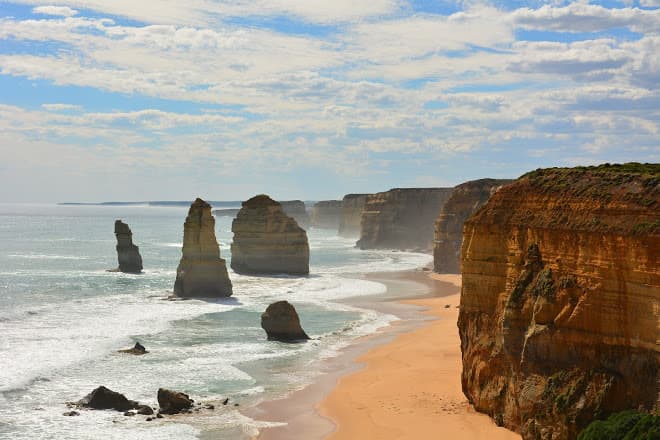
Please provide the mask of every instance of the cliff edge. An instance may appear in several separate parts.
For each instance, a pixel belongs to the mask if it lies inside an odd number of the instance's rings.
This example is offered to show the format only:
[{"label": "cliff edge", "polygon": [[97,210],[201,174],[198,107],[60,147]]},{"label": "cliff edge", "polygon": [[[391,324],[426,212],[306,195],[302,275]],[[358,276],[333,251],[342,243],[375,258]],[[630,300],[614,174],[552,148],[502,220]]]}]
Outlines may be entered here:
[{"label": "cliff edge", "polygon": [[434,271],[438,273],[460,273],[460,255],[463,233],[464,222],[478,209],[485,204],[492,194],[502,186],[510,183],[514,180],[494,179],[486,178],[463,183],[454,187],[451,195],[443,207],[435,223],[433,247],[434,253]]},{"label": "cliff edge", "polygon": [[499,424],[521,433],[524,439],[573,439],[592,420],[629,408],[651,411],[659,409],[660,321],[660,164],[605,165],[597,167],[537,170],[500,189],[465,224],[462,248],[462,269],[463,283],[458,324],[461,341],[463,366],[462,381],[464,393],[477,410],[489,414]]}]

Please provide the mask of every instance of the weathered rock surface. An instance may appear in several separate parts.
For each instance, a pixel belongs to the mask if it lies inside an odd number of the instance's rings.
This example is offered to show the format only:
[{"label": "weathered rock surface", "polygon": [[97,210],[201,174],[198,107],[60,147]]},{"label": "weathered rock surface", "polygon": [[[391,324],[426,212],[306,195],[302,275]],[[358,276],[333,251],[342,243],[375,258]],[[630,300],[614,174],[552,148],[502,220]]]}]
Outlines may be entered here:
[{"label": "weathered rock surface", "polygon": [[283,273],[296,275],[309,274],[309,246],[305,230],[298,226],[294,219],[285,214],[281,205],[266,195],[258,195],[243,203],[242,209],[232,223],[232,229],[234,236],[231,246],[232,259],[231,266],[235,272],[243,274],[266,274]]},{"label": "weathered rock surface", "polygon": [[136,342],[134,346],[132,348],[126,349],[118,350],[118,352],[123,353],[137,355],[143,355],[149,353],[143,345],[138,342]]},{"label": "weathered rock surface", "polygon": [[461,341],[463,366],[462,383],[465,394],[478,410],[488,414],[500,424],[521,433],[524,439],[573,439],[592,419],[628,408],[659,409],[660,361],[660,165],[627,164],[616,166],[537,170],[500,189],[465,224],[462,251],[462,271],[463,283],[458,324]]},{"label": "weathered rock surface", "polygon": [[460,273],[460,255],[464,222],[486,202],[494,192],[502,186],[511,183],[513,180],[481,179],[463,183],[454,188],[449,198],[443,207],[435,223],[434,240],[434,270],[439,273]]},{"label": "weathered rock surface", "polygon": [[379,248],[431,250],[433,241],[435,220],[451,194],[453,188],[406,188],[368,195],[362,213],[360,238],[356,244],[361,249],[374,249]]},{"label": "weathered rock surface", "polygon": [[77,406],[94,409],[112,409],[118,411],[125,411],[136,408],[139,404],[138,402],[127,399],[124,395],[109,389],[103,386],[99,386],[88,395],[76,403]]},{"label": "weathered rock surface", "polygon": [[284,213],[293,218],[301,228],[306,229],[310,226],[310,217],[307,211],[306,206],[304,202],[300,200],[292,200],[290,201],[278,201],[282,206]]},{"label": "weathered rock surface", "polygon": [[174,295],[181,297],[227,297],[232,295],[232,285],[228,275],[225,260],[220,257],[220,251],[215,234],[215,220],[211,213],[211,206],[198,197],[191,205],[184,226],[183,246],[182,251],[183,255],[177,269],[177,275],[174,287]]},{"label": "weathered rock surface", "polygon": [[132,233],[128,225],[119,220],[115,220],[115,233],[117,241],[116,249],[118,256],[118,271],[128,273],[140,273],[143,269],[143,265],[141,256],[139,252],[139,247],[133,244],[132,239]]},{"label": "weathered rock surface", "polygon": [[292,342],[310,339],[301,326],[298,314],[293,306],[286,301],[279,301],[269,305],[261,317],[261,326],[266,332],[269,340],[275,340],[285,342]]},{"label": "weathered rock surface", "polygon": [[160,406],[159,413],[166,414],[176,414],[188,410],[192,407],[194,402],[187,394],[162,388],[159,388],[157,394],[158,405]]},{"label": "weathered rock surface", "polygon": [[344,196],[342,203],[342,210],[339,227],[339,235],[343,237],[359,237],[361,225],[362,213],[368,194],[349,194]]},{"label": "weathered rock surface", "polygon": [[311,222],[311,226],[316,228],[338,230],[342,213],[342,201],[338,200],[328,200],[326,201],[320,201],[315,204],[312,209]]}]

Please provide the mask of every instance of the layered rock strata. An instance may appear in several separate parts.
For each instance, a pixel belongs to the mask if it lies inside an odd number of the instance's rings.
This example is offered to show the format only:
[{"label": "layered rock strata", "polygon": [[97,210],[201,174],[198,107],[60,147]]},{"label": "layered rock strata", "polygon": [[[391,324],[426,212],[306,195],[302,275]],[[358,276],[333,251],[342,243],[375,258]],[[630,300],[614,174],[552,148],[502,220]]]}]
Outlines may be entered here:
[{"label": "layered rock strata", "polygon": [[628,408],[658,411],[660,395],[660,165],[625,164],[583,168],[537,170],[500,189],[465,223],[462,250],[463,283],[458,324],[461,341],[463,367],[462,383],[465,394],[477,410],[489,414],[498,423],[521,433],[524,439],[572,439],[592,420]]},{"label": "layered rock strata", "polygon": [[306,206],[304,202],[300,200],[293,200],[289,201],[279,201],[285,213],[289,216],[296,220],[296,221],[301,228],[306,229],[310,226],[310,217],[307,211]]},{"label": "layered rock strata", "polygon": [[232,259],[231,266],[235,272],[243,274],[283,274],[303,275],[309,273],[309,246],[306,232],[297,223],[294,219],[285,214],[282,205],[266,195],[258,195],[243,203],[240,211],[232,224],[232,229],[234,236],[231,246]]},{"label": "layered rock strata", "polygon": [[130,273],[140,273],[143,269],[142,259],[139,251],[139,247],[133,244],[132,239],[132,232],[128,225],[120,220],[115,220],[114,230],[117,241],[116,249],[118,256],[118,261],[119,265],[117,270],[121,272]]},{"label": "layered rock strata", "polygon": [[261,326],[266,332],[269,340],[277,340],[283,342],[289,342],[302,341],[310,339],[301,326],[298,314],[293,306],[286,301],[279,301],[269,305],[266,310],[261,316]]},{"label": "layered rock strata", "polygon": [[226,297],[232,295],[232,285],[228,275],[225,260],[220,257],[220,251],[215,234],[215,220],[211,213],[211,206],[202,199],[198,198],[191,204],[184,226],[183,246],[182,251],[183,255],[177,269],[177,275],[174,287],[174,295],[181,297]]},{"label": "layered rock strata", "polygon": [[463,183],[454,188],[449,198],[443,207],[435,223],[433,247],[434,255],[434,270],[439,273],[460,273],[460,254],[464,222],[489,199],[492,194],[503,185],[511,183],[513,180],[481,179]]},{"label": "layered rock strata", "polygon": [[406,188],[392,190],[367,196],[365,205],[362,212],[360,238],[356,244],[361,249],[388,248],[406,250],[410,249],[421,250],[430,250],[433,242],[435,220],[451,194],[453,188]]},{"label": "layered rock strata", "polygon": [[338,200],[328,200],[326,201],[320,201],[315,204],[312,209],[311,220],[311,226],[316,228],[338,230],[342,213],[342,201]]},{"label": "layered rock strata", "polygon": [[368,194],[347,194],[342,201],[342,209],[339,227],[339,235],[343,237],[360,237],[360,230],[362,213]]}]

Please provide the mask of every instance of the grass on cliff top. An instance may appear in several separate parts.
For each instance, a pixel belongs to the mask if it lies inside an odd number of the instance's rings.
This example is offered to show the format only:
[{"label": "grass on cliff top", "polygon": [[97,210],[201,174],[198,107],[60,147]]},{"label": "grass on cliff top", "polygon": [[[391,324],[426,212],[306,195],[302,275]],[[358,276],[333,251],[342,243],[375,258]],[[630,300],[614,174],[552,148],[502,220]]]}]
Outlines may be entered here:
[{"label": "grass on cliff top", "polygon": [[660,416],[643,413],[633,410],[628,410],[610,415],[607,420],[600,420],[592,422],[588,427],[579,434],[578,440],[660,440]]},{"label": "grass on cliff top", "polygon": [[660,178],[660,163],[643,163],[632,162],[621,164],[613,164],[607,163],[595,166],[581,166],[569,168],[552,168],[538,169],[524,174],[521,178],[529,178],[533,179],[549,173],[554,174],[578,174],[586,172],[597,174],[635,174],[653,177]]},{"label": "grass on cliff top", "polygon": [[638,205],[643,208],[652,208],[660,203],[660,164],[643,163],[626,163],[624,164],[605,164],[597,166],[566,168],[554,168],[540,169],[524,174],[518,181],[528,182],[531,186],[543,193],[551,193],[560,196],[587,198],[607,203],[613,200],[617,200]]}]

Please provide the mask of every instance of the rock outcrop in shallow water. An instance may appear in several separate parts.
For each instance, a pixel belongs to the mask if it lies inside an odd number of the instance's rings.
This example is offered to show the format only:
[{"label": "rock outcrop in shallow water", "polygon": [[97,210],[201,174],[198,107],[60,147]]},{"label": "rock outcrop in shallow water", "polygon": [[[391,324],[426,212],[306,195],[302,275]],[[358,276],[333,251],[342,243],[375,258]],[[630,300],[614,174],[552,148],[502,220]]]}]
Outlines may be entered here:
[{"label": "rock outcrop in shallow water", "polygon": [[285,342],[303,341],[310,339],[301,326],[298,314],[293,306],[286,301],[279,301],[269,305],[261,317],[261,326],[266,332],[269,340],[275,340]]},{"label": "rock outcrop in shallow water", "polygon": [[283,274],[303,275],[309,273],[309,246],[305,230],[298,226],[295,220],[284,213],[282,205],[266,195],[258,195],[243,203],[242,207],[232,224],[232,229],[234,236],[231,246],[232,259],[231,266],[235,272],[243,274]]},{"label": "rock outcrop in shallow water", "polygon": [[627,164],[586,168],[538,170],[527,174],[496,192],[484,206],[465,223],[462,256],[463,283],[458,324],[461,341],[463,366],[462,383],[465,394],[477,410],[488,414],[500,424],[521,433],[524,439],[572,439],[592,420],[628,408],[659,411],[660,397],[660,327],[660,165]]},{"label": "rock outcrop in shallow water", "polygon": [[312,209],[311,222],[311,226],[316,228],[338,230],[342,213],[342,201],[338,200],[327,200],[325,201],[320,201],[315,204]]},{"label": "rock outcrop in shallow water", "polygon": [[347,194],[342,201],[342,209],[339,227],[339,235],[343,237],[360,237],[360,232],[362,213],[368,194]]},{"label": "rock outcrop in shallow water", "polygon": [[225,260],[220,257],[220,251],[215,234],[215,220],[211,213],[211,206],[202,199],[198,198],[191,204],[184,226],[183,246],[182,251],[183,255],[177,269],[177,275],[174,287],[174,295],[181,297],[227,297],[232,295],[232,284],[228,276]]},{"label": "rock outcrop in shallow water", "polygon": [[452,192],[452,188],[404,188],[368,195],[362,212],[361,227],[361,235],[356,245],[361,249],[387,248],[405,250],[413,249],[418,250],[430,250],[432,246],[434,223],[442,208]]},{"label": "rock outcrop in shallow water", "polygon": [[443,207],[435,223],[434,240],[434,271],[440,273],[460,273],[460,255],[464,222],[479,208],[483,205],[498,188],[512,182],[512,180],[482,179],[463,183],[454,188],[449,198]]},{"label": "rock outcrop in shallow water", "polygon": [[115,223],[114,229],[117,241],[116,249],[118,256],[118,261],[119,265],[117,270],[121,272],[130,273],[140,273],[143,269],[143,265],[141,256],[139,252],[139,247],[133,244],[132,239],[132,232],[128,225],[120,220],[116,220]]}]

